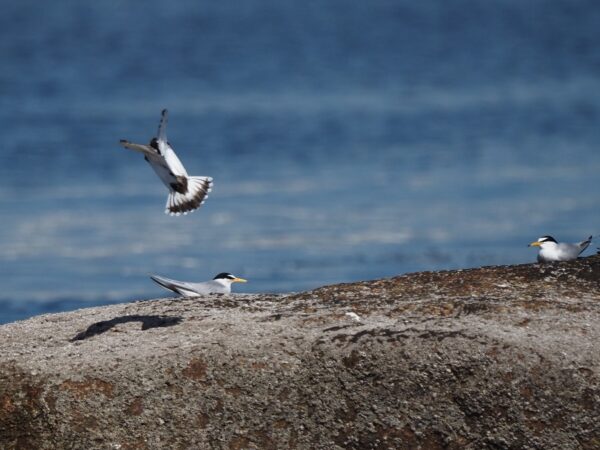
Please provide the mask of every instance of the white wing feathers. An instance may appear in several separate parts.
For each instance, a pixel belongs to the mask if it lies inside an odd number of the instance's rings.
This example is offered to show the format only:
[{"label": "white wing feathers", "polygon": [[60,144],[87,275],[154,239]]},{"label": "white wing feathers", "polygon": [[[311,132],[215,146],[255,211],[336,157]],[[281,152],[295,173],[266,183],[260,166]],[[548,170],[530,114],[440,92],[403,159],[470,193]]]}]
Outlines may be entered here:
[{"label": "white wing feathers", "polygon": [[162,142],[167,143],[166,129],[168,120],[168,111],[167,109],[163,109],[161,113],[161,117],[158,130],[157,139]]},{"label": "white wing feathers", "polygon": [[[172,173],[177,176],[183,176],[187,177],[188,175],[186,170],[181,162],[170,145],[168,143],[163,146],[163,150],[162,151],[164,160],[166,164],[169,168]],[[159,148],[160,146],[160,140],[159,142]]]}]

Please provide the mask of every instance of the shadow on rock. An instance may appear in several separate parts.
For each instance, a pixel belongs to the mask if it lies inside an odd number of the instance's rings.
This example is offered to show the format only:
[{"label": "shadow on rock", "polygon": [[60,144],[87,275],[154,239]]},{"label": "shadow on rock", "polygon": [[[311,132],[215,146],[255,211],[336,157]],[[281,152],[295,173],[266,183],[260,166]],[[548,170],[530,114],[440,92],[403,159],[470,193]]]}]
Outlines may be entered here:
[{"label": "shadow on rock", "polygon": [[95,323],[88,327],[88,329],[79,333],[71,339],[71,342],[85,339],[104,333],[117,325],[132,322],[142,322],[142,330],[147,330],[152,328],[173,326],[182,322],[182,317],[175,317],[152,315],[130,315],[128,316],[122,316],[109,320]]}]

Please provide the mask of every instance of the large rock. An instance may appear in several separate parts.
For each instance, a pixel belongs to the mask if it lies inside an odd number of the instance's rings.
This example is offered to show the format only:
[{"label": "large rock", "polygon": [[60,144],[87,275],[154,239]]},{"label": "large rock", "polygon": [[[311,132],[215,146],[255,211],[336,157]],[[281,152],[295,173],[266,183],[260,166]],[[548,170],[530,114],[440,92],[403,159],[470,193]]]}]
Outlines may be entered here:
[{"label": "large rock", "polygon": [[332,286],[294,295],[244,295],[146,301],[43,316],[0,327],[0,449],[187,449],[210,448],[239,449],[332,449],[336,448],[479,449],[600,449],[600,256],[571,262],[545,266],[527,265],[408,275],[390,279]]}]

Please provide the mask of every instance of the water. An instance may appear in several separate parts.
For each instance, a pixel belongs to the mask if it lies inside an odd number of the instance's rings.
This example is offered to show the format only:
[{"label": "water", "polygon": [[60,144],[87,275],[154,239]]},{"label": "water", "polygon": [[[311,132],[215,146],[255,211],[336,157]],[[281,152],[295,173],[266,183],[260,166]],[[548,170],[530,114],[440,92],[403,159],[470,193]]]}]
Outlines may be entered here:
[{"label": "water", "polygon": [[[0,115],[3,137],[0,149],[1,272],[0,323],[46,312],[162,296],[166,293],[148,279],[149,272],[186,280],[204,280],[224,270],[251,280],[237,291],[254,292],[299,291],[325,284],[391,276],[416,271],[535,261],[535,252],[525,245],[545,233],[562,240],[577,241],[600,231],[600,201],[597,188],[600,169],[600,6],[592,1],[457,0],[452,2],[247,0],[243,2],[152,1],[56,2],[48,9],[44,1],[1,2],[0,31]],[[119,138],[145,142],[154,134],[163,107],[170,108],[169,138],[191,175],[213,175],[216,188],[201,211],[176,219],[162,214],[167,191],[141,157],[118,146]]]}]

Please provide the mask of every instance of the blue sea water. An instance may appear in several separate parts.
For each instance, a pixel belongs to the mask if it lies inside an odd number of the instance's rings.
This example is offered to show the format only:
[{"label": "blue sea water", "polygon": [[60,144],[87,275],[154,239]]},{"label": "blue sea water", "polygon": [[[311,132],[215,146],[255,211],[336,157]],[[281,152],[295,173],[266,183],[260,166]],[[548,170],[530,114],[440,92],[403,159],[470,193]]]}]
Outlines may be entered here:
[{"label": "blue sea water", "polygon": [[[325,284],[391,276],[407,272],[535,261],[535,252],[525,245],[545,233],[572,242],[600,232],[600,148],[600,3],[565,0],[343,1],[246,0],[242,2],[176,1],[55,1],[1,1],[0,25],[0,115],[2,138],[0,149],[0,264],[0,323],[51,311],[163,296],[167,293],[148,279],[149,272],[197,282],[227,270],[251,281],[234,287],[243,292],[279,292],[305,290]],[[214,176],[214,191],[201,210],[176,219],[163,214],[166,190],[141,156],[118,146],[121,137],[142,143],[154,135],[162,108],[170,109],[169,138],[190,174]]]}]

